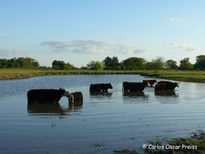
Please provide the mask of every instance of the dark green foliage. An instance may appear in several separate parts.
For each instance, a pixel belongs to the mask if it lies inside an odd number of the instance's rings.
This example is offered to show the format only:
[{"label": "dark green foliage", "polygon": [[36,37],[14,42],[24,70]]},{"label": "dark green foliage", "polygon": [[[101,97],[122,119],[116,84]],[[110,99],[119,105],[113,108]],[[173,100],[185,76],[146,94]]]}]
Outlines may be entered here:
[{"label": "dark green foliage", "polygon": [[106,65],[102,62],[96,61],[91,61],[87,66],[89,69],[94,70],[104,70],[105,66]]},{"label": "dark green foliage", "polygon": [[[95,70],[156,70],[154,71],[167,69],[172,70],[205,70],[205,55],[200,55],[196,57],[196,62],[195,64],[191,64],[189,60],[189,58],[185,58],[180,61],[180,65],[178,66],[176,61],[170,59],[165,62],[162,57],[159,57],[149,62],[148,62],[143,58],[135,57],[131,57],[120,62],[116,56],[110,57],[109,56],[104,59],[103,62],[97,61],[91,61],[87,66],[83,66],[80,68],[75,67],[71,64],[70,63],[66,63],[63,61],[58,60],[54,60],[52,63],[52,69],[59,70],[76,70],[80,69],[82,70],[86,69]],[[43,66],[39,66],[39,62],[34,59],[26,57],[18,57],[20,58],[4,59],[0,59],[0,68],[13,68],[34,69],[50,69],[50,67]]]},{"label": "dark green foliage", "polygon": [[154,60],[151,61],[153,62],[148,62],[146,65],[146,69],[151,70],[161,70],[165,68],[165,61],[164,63],[163,58],[159,57]]},{"label": "dark green foliage", "polygon": [[178,68],[177,63],[176,61],[169,59],[171,60],[167,60],[166,64],[166,68],[169,69],[174,70]]},{"label": "dark green foliage", "polygon": [[194,69],[197,70],[205,70],[205,55],[200,55],[196,57],[196,62],[194,66]]},{"label": "dark green foliage", "polygon": [[118,58],[114,56],[115,57],[109,58],[111,57],[106,57],[103,61],[105,64],[105,70],[120,70],[121,68],[121,64],[119,62]]},{"label": "dark green foliage", "polygon": [[122,62],[122,69],[125,70],[141,70],[145,69],[146,62],[144,58],[132,57],[127,59],[123,61]]},{"label": "dark green foliage", "polygon": [[21,57],[17,58],[7,59],[0,59],[0,68],[30,68],[28,69],[35,68],[39,68],[39,64],[38,61],[37,61],[34,59],[26,57],[27,58]]},{"label": "dark green foliage", "polygon": [[59,70],[67,70],[78,69],[72,65],[68,63],[63,62],[65,61],[60,61],[54,60],[52,64],[52,69]]},{"label": "dark green foliage", "polygon": [[182,70],[193,70],[194,66],[194,65],[189,62],[189,58],[185,58],[181,60],[180,63],[179,69]]}]

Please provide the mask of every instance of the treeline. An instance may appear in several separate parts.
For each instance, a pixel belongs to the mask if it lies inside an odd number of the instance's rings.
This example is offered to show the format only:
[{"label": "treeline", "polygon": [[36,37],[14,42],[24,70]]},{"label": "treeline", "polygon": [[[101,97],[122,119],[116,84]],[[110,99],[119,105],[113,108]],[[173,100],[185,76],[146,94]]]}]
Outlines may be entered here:
[{"label": "treeline", "polygon": [[0,68],[27,68],[31,69],[35,68],[39,68],[39,64],[38,61],[37,61],[34,59],[26,57],[27,58],[21,57],[17,58],[7,59],[0,59]]},{"label": "treeline", "polygon": [[102,70],[161,70],[165,69],[172,70],[205,70],[205,55],[200,55],[196,57],[196,62],[197,63],[193,64],[189,61],[189,58],[185,58],[181,60],[178,66],[177,63],[175,60],[170,59],[166,61],[161,57],[156,58],[151,61],[147,61],[143,58],[136,57],[132,57],[124,60],[120,62],[119,61],[117,57],[106,57],[102,62],[96,61],[91,61],[86,67],[80,68],[83,69]]},{"label": "treeline", "polygon": [[185,58],[181,60],[178,66],[177,63],[175,60],[170,59],[166,61],[161,57],[156,58],[151,61],[147,61],[143,58],[136,57],[132,57],[124,60],[120,62],[116,56],[112,57],[107,57],[102,61],[91,61],[87,66],[83,66],[80,68],[76,67],[69,63],[63,62],[65,61],[54,60],[52,63],[52,67],[39,66],[39,64],[37,60],[30,58],[26,57],[26,58],[22,57],[10,59],[0,59],[0,68],[18,68],[39,69],[45,69],[66,70],[76,70],[80,69],[101,70],[161,70],[165,69],[174,70],[205,70],[205,55],[200,55],[196,57],[196,62],[197,63],[193,64],[189,61],[189,58]]}]

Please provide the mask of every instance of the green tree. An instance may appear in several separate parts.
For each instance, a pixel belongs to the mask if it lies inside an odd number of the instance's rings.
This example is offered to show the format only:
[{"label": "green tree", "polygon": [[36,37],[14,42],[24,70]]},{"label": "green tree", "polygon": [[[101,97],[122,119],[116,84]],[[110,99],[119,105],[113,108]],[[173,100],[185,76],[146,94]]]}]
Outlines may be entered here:
[{"label": "green tree", "polygon": [[17,59],[17,63],[19,63],[20,67],[25,68],[38,68],[39,66],[39,64],[35,59],[27,57],[20,57]]},{"label": "green tree", "polygon": [[189,58],[185,58],[181,60],[180,63],[179,69],[182,70],[192,70],[194,67],[194,65],[189,62]]},{"label": "green tree", "polygon": [[196,57],[196,63],[194,65],[194,69],[197,70],[205,70],[205,55],[200,55]]},{"label": "green tree", "polygon": [[105,66],[106,65],[102,62],[96,61],[91,61],[87,66],[89,69],[94,70],[104,70]]},{"label": "green tree", "polygon": [[52,69],[61,70],[67,70],[78,69],[69,63],[65,63],[64,61],[60,61],[54,60],[52,63]]},{"label": "green tree", "polygon": [[144,58],[132,57],[127,59],[123,61],[122,62],[122,68],[128,70],[141,70],[145,68],[146,62]]},{"label": "green tree", "polygon": [[153,62],[148,62],[146,65],[146,69],[153,70],[160,70],[165,68],[165,63],[162,57],[158,57],[155,59],[151,61]]},{"label": "green tree", "polygon": [[109,56],[107,57],[102,61],[105,63],[105,69],[108,70],[117,70],[121,69],[121,66],[117,57],[115,57],[115,56],[111,58]]},{"label": "green tree", "polygon": [[0,68],[30,68],[28,69],[35,68],[39,68],[39,64],[38,61],[37,61],[34,59],[26,57],[27,58],[21,57],[20,56],[17,60],[17,58],[7,59],[0,59]]},{"label": "green tree", "polygon": [[52,63],[52,69],[59,70],[63,70],[64,68],[65,62],[64,61],[60,61],[54,60]]},{"label": "green tree", "polygon": [[166,68],[169,69],[177,69],[178,67],[177,62],[173,60],[169,59],[171,60],[167,60],[166,64]]}]

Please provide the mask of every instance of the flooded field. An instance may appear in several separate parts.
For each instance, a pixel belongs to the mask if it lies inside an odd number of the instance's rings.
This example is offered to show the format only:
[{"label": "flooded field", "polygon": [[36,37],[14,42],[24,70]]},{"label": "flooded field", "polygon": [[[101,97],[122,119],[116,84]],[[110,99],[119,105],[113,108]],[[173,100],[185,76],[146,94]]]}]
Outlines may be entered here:
[{"label": "flooded field", "polygon": [[[140,82],[146,78],[138,75],[71,75],[67,76],[48,76],[19,80],[0,81],[0,153],[97,153],[111,153],[117,149],[137,149],[142,147],[148,140],[156,138],[187,137],[192,132],[198,129],[205,129],[204,116],[205,118],[205,84],[181,82],[179,88],[176,88],[174,96],[163,96],[155,95],[153,88],[145,88],[143,96],[122,96],[122,81]],[[59,101],[60,105],[55,105],[27,106],[27,91],[31,89],[57,89],[61,87],[65,88],[72,92],[81,91],[84,99],[83,106],[74,108],[68,106],[68,100],[65,96]],[[89,95],[89,85],[92,83],[110,83],[113,85],[113,89],[109,90],[110,95]]]}]

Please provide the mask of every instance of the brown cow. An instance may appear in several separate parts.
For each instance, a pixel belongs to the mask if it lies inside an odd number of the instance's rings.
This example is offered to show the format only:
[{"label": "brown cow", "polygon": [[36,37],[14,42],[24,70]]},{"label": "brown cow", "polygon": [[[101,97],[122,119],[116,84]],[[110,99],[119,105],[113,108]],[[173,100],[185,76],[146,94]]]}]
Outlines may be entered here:
[{"label": "brown cow", "polygon": [[91,84],[90,86],[90,90],[89,88],[90,92],[90,93],[99,92],[106,92],[107,93],[109,88],[112,89],[113,88],[111,83],[101,83],[97,84]]},{"label": "brown cow", "polygon": [[123,91],[126,92],[132,92],[139,91],[143,91],[146,86],[148,86],[148,82],[123,82]]},{"label": "brown cow", "polygon": [[143,82],[148,82],[148,87],[153,87],[154,85],[154,83],[158,82],[155,80],[143,80]]},{"label": "brown cow", "polygon": [[173,90],[177,87],[179,87],[179,83],[175,82],[163,81],[158,82],[155,86],[155,90]]}]

